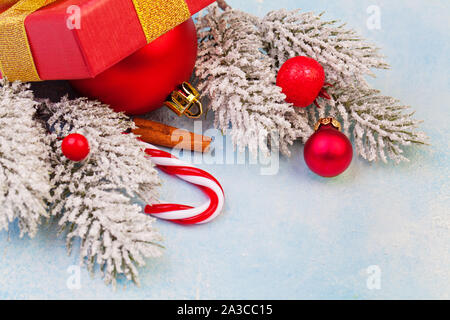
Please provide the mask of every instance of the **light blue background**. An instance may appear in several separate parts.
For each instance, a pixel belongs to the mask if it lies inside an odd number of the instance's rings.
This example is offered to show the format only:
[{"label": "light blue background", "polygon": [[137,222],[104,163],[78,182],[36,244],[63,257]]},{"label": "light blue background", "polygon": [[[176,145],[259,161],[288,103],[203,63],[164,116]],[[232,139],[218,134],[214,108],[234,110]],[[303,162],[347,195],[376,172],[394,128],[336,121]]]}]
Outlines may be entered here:
[{"label": "light blue background", "polygon": [[[166,252],[162,259],[150,261],[141,271],[142,288],[120,281],[117,293],[105,286],[99,277],[92,279],[83,268],[82,289],[73,291],[66,288],[67,268],[78,261],[77,252],[67,257],[64,239],[56,237],[53,229],[43,229],[34,240],[20,239],[16,224],[9,233],[0,232],[0,299],[30,298],[75,299],[87,298],[204,299],[296,299],[324,298],[337,299],[422,298],[450,298],[449,127],[449,76],[450,2],[446,0],[357,1],[353,0],[326,1],[322,0],[234,0],[229,3],[238,8],[261,15],[269,10],[281,8],[326,11],[326,17],[341,19],[383,48],[393,70],[380,72],[371,82],[385,94],[395,96],[416,109],[416,118],[425,120],[422,128],[430,137],[431,146],[414,148],[408,152],[411,162],[399,166],[367,163],[357,158],[344,176],[331,180],[320,179],[308,171],[302,158],[302,147],[297,143],[290,159],[281,159],[279,175],[261,176],[256,165],[201,165],[221,181],[226,192],[227,206],[223,216],[207,226],[188,228],[162,222],[156,223],[165,238]],[[162,174],[164,200],[198,204],[204,197],[193,188]],[[367,7],[371,5],[380,5],[382,30],[366,29]],[[381,270],[381,290],[369,290],[367,286],[367,267],[377,265]]]}]

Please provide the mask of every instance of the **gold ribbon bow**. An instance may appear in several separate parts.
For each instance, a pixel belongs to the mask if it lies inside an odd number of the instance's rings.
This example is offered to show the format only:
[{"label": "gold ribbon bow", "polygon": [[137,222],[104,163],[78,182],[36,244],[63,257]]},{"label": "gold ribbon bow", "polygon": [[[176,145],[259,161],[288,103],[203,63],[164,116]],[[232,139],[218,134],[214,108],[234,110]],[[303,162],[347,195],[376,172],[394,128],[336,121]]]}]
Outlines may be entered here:
[{"label": "gold ribbon bow", "polygon": [[[0,0],[0,9],[13,4],[10,8],[0,14],[0,69],[2,76],[10,81],[18,80],[25,81],[41,81],[33,57],[28,40],[24,23],[27,16],[43,7],[58,0]],[[190,12],[185,0],[131,0],[134,5],[144,33],[148,43],[190,18]]]}]

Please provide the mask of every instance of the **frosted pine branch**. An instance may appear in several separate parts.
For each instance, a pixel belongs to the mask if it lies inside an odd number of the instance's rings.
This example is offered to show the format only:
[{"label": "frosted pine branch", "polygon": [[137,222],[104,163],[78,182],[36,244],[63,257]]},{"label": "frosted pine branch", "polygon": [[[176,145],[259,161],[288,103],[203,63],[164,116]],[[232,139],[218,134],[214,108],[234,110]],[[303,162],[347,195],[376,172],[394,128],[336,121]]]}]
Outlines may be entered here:
[{"label": "frosted pine branch", "polygon": [[[397,163],[408,160],[403,156],[402,146],[409,146],[414,143],[422,144],[426,142],[425,134],[416,130],[420,122],[412,119],[412,113],[404,113],[408,106],[403,106],[394,98],[382,96],[379,92],[371,88],[366,80],[366,76],[374,76],[372,69],[385,69],[389,67],[380,53],[378,48],[365,40],[352,30],[348,29],[337,21],[323,21],[320,16],[310,12],[280,10],[270,13],[263,19],[261,24],[264,37],[264,48],[273,59],[273,66],[277,71],[285,61],[292,57],[304,55],[314,58],[324,67],[327,82],[331,83],[334,87],[328,91],[333,94],[333,101],[321,100],[321,104],[330,106],[317,111],[320,116],[331,115],[339,118],[343,123],[346,134],[350,134],[349,129],[353,126],[352,134],[356,150],[363,158],[369,161],[381,160],[385,162],[390,158]],[[314,125],[318,117],[312,116],[317,112],[310,107],[309,114],[310,126]]]},{"label": "frosted pine branch", "polygon": [[10,83],[0,80],[0,230],[8,228],[8,224],[18,218],[22,237],[26,233],[32,237],[37,233],[40,218],[47,215],[45,201],[49,194],[49,177],[50,165],[46,162],[50,149],[46,143],[46,133],[44,128],[34,120],[37,105],[31,92],[26,85],[15,83]]},{"label": "frosted pine branch", "polygon": [[352,123],[353,129],[351,133],[357,152],[365,159],[369,161],[374,161],[380,159],[385,163],[389,158],[397,163],[408,160],[403,154],[402,146],[408,146],[412,144],[426,144],[427,138],[425,134],[417,130],[420,122],[412,118],[413,114],[409,111],[410,107],[401,105],[398,100],[391,97],[382,96],[379,91],[371,89],[365,91],[357,90],[353,88],[347,88],[339,90],[333,90],[332,95],[336,104],[336,107],[342,118],[347,116],[344,129],[349,135],[350,125],[348,124]]},{"label": "frosted pine branch", "polygon": [[365,76],[367,75],[374,76],[372,68],[385,69],[389,67],[377,48],[363,39],[354,31],[335,21],[323,21],[320,16],[310,12],[303,13],[298,10],[290,11],[284,9],[271,12],[262,19],[261,30],[263,36],[264,48],[273,60],[273,67],[277,70],[290,58],[302,55],[310,57],[318,61],[324,68],[327,82],[341,87],[354,86],[364,89],[369,89]]},{"label": "frosted pine branch", "polygon": [[[51,176],[52,189],[49,201],[51,214],[57,217],[62,230],[67,231],[67,243],[70,250],[74,238],[81,238],[80,258],[92,273],[97,263],[103,274],[105,282],[115,284],[117,275],[124,275],[138,284],[138,272],[137,267],[145,264],[145,258],[154,257],[161,255],[160,236],[153,226],[154,218],[144,215],[141,207],[131,201],[136,197],[146,203],[153,203],[155,198],[154,189],[159,183],[157,173],[150,160],[146,158],[143,150],[144,146],[133,134],[126,135],[122,133],[135,125],[125,115],[115,113],[106,106],[97,102],[81,99],[71,101],[64,99],[59,103],[46,102],[40,110],[40,116],[45,119],[49,129],[53,132],[48,138],[53,150],[51,161],[53,169]],[[61,142],[57,137],[64,137],[71,133],[84,134],[90,143],[91,153],[85,161],[76,163],[65,158],[60,150]]]},{"label": "frosted pine branch", "polygon": [[[311,130],[301,117],[296,117],[293,107],[284,102],[285,97],[280,88],[275,85],[276,72],[272,67],[272,59],[259,50],[263,47],[258,26],[258,18],[242,12],[229,10],[223,13],[216,6],[212,6],[209,13],[198,20],[198,31],[200,39],[199,56],[196,73],[200,81],[199,88],[211,98],[210,108],[215,111],[215,125],[225,133],[229,133],[232,138],[233,143],[239,147],[241,151],[247,146],[254,155],[259,150],[268,154],[267,142],[271,133],[276,131],[280,138],[280,148],[283,153],[289,153],[289,147],[298,136],[306,136]],[[297,131],[293,128],[290,121],[290,117],[297,118]]]},{"label": "frosted pine branch", "polygon": [[[374,76],[372,69],[385,69],[389,67],[377,48],[354,32],[335,21],[322,20],[321,15],[283,10],[271,12],[262,19],[237,10],[229,9],[222,13],[216,6],[211,6],[208,13],[198,19],[200,51],[196,74],[200,81],[199,87],[211,98],[211,108],[216,111],[215,125],[231,136],[234,143],[242,149],[247,146],[253,154],[258,149],[268,152],[266,144],[268,133],[279,132],[281,152],[289,156],[289,147],[297,138],[306,141],[319,117],[334,116],[342,121],[347,134],[352,130],[357,152],[364,158],[370,161],[393,159],[396,163],[405,159],[402,147],[426,142],[426,135],[417,130],[418,122],[412,118],[412,114],[403,112],[406,108],[390,97],[383,97],[368,84],[366,76]],[[328,91],[334,96],[330,102],[319,97],[319,103],[324,107],[318,110],[313,106],[303,109],[294,107],[284,102],[284,96],[275,84],[278,70],[286,60],[296,56],[308,56],[317,60],[324,67],[327,79],[334,87]]]}]

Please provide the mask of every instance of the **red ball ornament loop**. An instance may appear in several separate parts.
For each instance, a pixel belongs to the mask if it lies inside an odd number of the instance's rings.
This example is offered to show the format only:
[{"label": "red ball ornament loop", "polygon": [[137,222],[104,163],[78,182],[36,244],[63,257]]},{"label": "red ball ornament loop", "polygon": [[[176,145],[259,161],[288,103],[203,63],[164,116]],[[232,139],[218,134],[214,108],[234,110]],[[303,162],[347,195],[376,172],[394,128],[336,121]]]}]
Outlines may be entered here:
[{"label": "red ball ornament loop", "polygon": [[89,143],[87,139],[83,135],[75,133],[76,134],[71,134],[64,138],[61,146],[62,152],[66,158],[70,159],[69,160],[77,162],[82,161],[89,155],[90,151]]},{"label": "red ball ornament loop", "polygon": [[350,140],[340,130],[340,123],[336,120],[332,118],[325,118],[320,120],[316,126],[316,131],[307,141],[304,148],[304,158],[307,165],[313,172],[323,177],[334,177],[341,174],[350,166],[353,155],[353,149]]}]

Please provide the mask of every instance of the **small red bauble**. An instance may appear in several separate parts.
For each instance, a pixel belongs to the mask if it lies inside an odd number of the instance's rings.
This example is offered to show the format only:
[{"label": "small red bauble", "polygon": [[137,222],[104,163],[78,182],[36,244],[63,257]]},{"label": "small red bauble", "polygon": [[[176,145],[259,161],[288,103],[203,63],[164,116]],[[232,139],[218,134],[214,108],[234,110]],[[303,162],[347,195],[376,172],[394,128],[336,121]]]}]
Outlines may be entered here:
[{"label": "small red bauble", "polygon": [[63,139],[61,147],[63,153],[65,157],[72,161],[78,162],[83,160],[89,155],[90,149],[88,141],[83,135],[79,134],[71,134]]},{"label": "small red bauble", "polygon": [[196,62],[198,45],[196,29],[193,20],[189,19],[114,66],[92,79],[75,80],[70,83],[81,94],[90,98],[97,99],[111,106],[117,112],[123,111],[131,115],[138,115],[147,113],[163,106],[165,100],[180,84],[190,79]]},{"label": "small red bauble", "polygon": [[321,119],[316,126],[316,131],[307,141],[304,148],[304,158],[307,165],[313,172],[323,177],[334,177],[340,175],[348,168],[351,163],[353,155],[353,150],[351,142],[344,134],[339,131],[341,125],[334,119],[330,118]]},{"label": "small red bauble", "polygon": [[288,60],[283,64],[278,73],[276,85],[282,88],[282,92],[286,95],[286,102],[291,103],[295,106],[300,107],[306,107],[314,103],[317,97],[320,96],[329,99],[329,95],[323,90],[325,83],[325,73],[323,67],[315,60],[311,58],[303,56],[298,56]]}]

